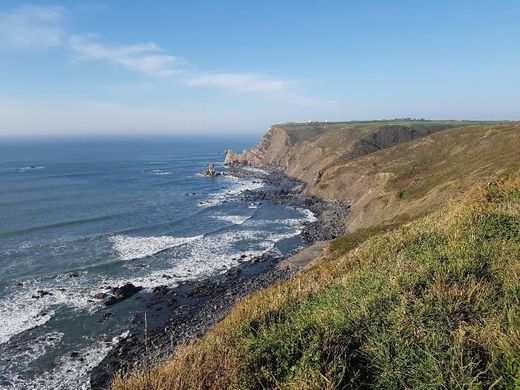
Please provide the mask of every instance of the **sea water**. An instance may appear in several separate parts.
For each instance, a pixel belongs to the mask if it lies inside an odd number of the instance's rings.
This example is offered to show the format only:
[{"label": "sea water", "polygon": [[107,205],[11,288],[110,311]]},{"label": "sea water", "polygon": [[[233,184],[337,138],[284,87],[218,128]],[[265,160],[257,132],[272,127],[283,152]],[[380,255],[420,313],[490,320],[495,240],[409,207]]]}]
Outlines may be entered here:
[{"label": "sea water", "polygon": [[241,150],[252,146],[256,139],[168,138],[147,139],[28,140],[0,141],[0,387],[22,389],[87,388],[90,369],[99,363],[117,340],[125,336],[131,319],[138,309],[135,296],[112,307],[113,316],[107,321],[99,322],[102,303],[93,296],[107,288],[130,282],[145,289],[213,276],[267,252],[282,256],[303,244],[299,234],[303,223],[311,218],[308,211],[266,202],[252,204],[243,201],[239,195],[245,190],[261,188],[260,180],[229,176],[207,177],[200,174],[210,161],[221,171],[226,171],[220,163],[227,147]]}]

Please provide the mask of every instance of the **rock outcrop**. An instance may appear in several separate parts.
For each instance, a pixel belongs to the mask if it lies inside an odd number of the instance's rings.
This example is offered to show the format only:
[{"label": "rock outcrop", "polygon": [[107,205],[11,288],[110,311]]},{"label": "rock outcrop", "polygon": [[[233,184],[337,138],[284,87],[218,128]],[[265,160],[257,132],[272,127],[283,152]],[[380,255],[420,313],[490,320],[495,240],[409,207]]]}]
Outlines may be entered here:
[{"label": "rock outcrop", "polygon": [[225,156],[224,163],[227,166],[231,167],[250,166],[259,166],[262,164],[262,160],[261,155],[254,152],[254,150],[249,151],[245,151],[241,154],[237,153],[230,149],[228,149]]},{"label": "rock outcrop", "polygon": [[256,146],[250,150],[245,150],[241,153],[237,153],[230,149],[226,151],[226,155],[224,160],[224,164],[229,167],[252,166],[250,167],[282,166],[285,162],[283,158],[293,145],[284,127],[279,125],[273,125]]},{"label": "rock outcrop", "polygon": [[207,168],[203,173],[203,175],[208,176],[217,176],[217,173],[215,167],[213,163],[209,163]]},{"label": "rock outcrop", "polygon": [[128,298],[132,296],[138,292],[142,289],[142,287],[133,285],[132,283],[128,283],[120,287],[115,287],[110,290],[111,294],[105,300],[103,305],[108,306],[115,304]]}]

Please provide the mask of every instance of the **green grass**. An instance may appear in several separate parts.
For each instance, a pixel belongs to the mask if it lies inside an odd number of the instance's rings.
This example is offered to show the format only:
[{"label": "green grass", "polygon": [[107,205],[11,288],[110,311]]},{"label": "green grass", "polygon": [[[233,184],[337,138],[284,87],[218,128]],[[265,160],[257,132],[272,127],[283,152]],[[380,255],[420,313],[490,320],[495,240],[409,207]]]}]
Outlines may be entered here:
[{"label": "green grass", "polygon": [[278,124],[273,127],[284,129],[293,143],[297,143],[305,141],[327,133],[336,132],[350,137],[367,136],[377,128],[385,126],[405,126],[420,130],[439,130],[465,126],[476,124],[491,124],[495,122],[459,121],[439,120],[375,120],[370,121],[329,122],[290,123]]},{"label": "green grass", "polygon": [[268,389],[378,388],[387,389],[416,388],[420,389],[485,388],[511,389],[520,387],[520,178],[516,177],[477,188],[434,213],[391,230],[367,230],[333,242],[331,254],[294,278],[253,294],[238,304],[230,314],[210,332],[191,345],[181,348],[173,359],[150,372],[137,373],[128,379],[117,378],[115,389]]}]

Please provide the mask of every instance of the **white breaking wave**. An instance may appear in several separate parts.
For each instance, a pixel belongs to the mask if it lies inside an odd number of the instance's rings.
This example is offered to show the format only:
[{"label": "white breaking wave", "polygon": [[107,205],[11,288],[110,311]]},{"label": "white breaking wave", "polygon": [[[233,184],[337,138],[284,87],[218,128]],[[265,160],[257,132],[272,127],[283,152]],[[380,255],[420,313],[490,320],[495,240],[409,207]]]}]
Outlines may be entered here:
[{"label": "white breaking wave", "polygon": [[113,244],[121,259],[126,261],[136,259],[147,257],[167,249],[182,245],[201,238],[204,237],[201,235],[190,237],[156,236],[158,237],[137,237],[117,235],[110,237],[110,240]]},{"label": "white breaking wave", "polygon": [[[188,243],[183,247],[178,249],[183,254],[173,253],[169,260],[170,264],[167,268],[146,273],[146,275],[137,275],[124,280],[148,289],[168,283],[173,286],[180,282],[198,279],[225,272],[240,263],[249,261],[268,252],[280,254],[275,247],[276,242],[299,234],[299,230],[295,229],[288,232],[276,233],[254,230],[228,231],[208,236],[203,240],[194,240]],[[117,284],[117,280],[104,279],[104,284],[112,285]],[[168,278],[163,278],[166,273]],[[245,241],[249,245],[243,245]]]},{"label": "white breaking wave", "polygon": [[208,200],[199,204],[198,207],[205,208],[216,206],[224,203],[226,200],[235,198],[243,192],[247,190],[255,190],[260,188],[264,185],[262,181],[256,180],[250,180],[240,179],[233,176],[224,176],[225,179],[236,183],[238,183],[234,186],[224,191],[218,192],[210,195]]},{"label": "white breaking wave", "polygon": [[232,215],[214,215],[213,218],[223,221],[230,222],[237,225],[240,225],[250,218],[250,216]]},{"label": "white breaking wave", "polygon": [[23,294],[18,294],[18,296],[10,297],[10,301],[3,299],[0,303],[0,314],[2,318],[0,321],[0,344],[7,342],[14,336],[22,332],[44,324],[52,318],[54,314],[54,310],[49,310],[42,315],[43,309],[47,307],[46,303],[38,302],[27,304],[23,300],[32,298],[29,296],[20,296]]},{"label": "white breaking wave", "polygon": [[55,368],[29,380],[23,379],[14,373],[7,373],[12,386],[6,386],[5,389],[26,389],[30,390],[49,389],[61,389],[65,390],[72,389],[89,389],[90,385],[89,380],[90,372],[96,365],[100,363],[110,350],[114,346],[123,338],[128,336],[129,332],[127,331],[115,337],[109,342],[98,341],[89,346],[77,351],[77,358],[72,358],[67,355],[63,355],[57,358]]},{"label": "white breaking wave", "polygon": [[304,214],[306,222],[314,222],[318,221],[318,219],[313,212],[307,209],[301,208],[297,208],[298,211]]},{"label": "white breaking wave", "polygon": [[44,169],[44,166],[31,166],[29,167],[25,167],[19,168],[19,172],[24,172],[32,170],[37,170]]},{"label": "white breaking wave", "polygon": [[241,169],[245,171],[267,175],[269,173],[266,170],[258,168],[252,167],[242,167]]},{"label": "white breaking wave", "polygon": [[171,175],[172,173],[168,171],[165,171],[157,169],[152,171],[153,175],[159,176],[166,175]]},{"label": "white breaking wave", "polygon": [[[0,300],[0,345],[7,342],[16,335],[28,330],[42,325],[49,321],[55,314],[54,307],[58,305],[66,305],[78,309],[92,309],[92,305],[89,301],[89,294],[80,287],[82,280],[82,276],[73,279],[64,273],[53,280],[44,281],[37,279],[26,281],[23,286],[11,286],[7,291],[7,295]],[[47,291],[48,295],[40,296],[38,290]]]}]

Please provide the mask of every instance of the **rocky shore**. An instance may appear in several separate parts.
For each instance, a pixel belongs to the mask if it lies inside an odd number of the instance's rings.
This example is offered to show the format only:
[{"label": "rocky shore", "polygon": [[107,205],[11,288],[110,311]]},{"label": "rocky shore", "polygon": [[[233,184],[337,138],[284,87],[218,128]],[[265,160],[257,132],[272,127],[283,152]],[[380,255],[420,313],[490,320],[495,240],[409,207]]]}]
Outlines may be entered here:
[{"label": "rocky shore", "polygon": [[[155,365],[174,354],[177,347],[203,334],[224,316],[238,300],[257,290],[265,287],[277,281],[290,277],[309,262],[311,258],[307,256],[308,260],[297,263],[284,263],[282,257],[272,253],[266,253],[234,268],[222,275],[218,275],[204,280],[187,282],[175,287],[166,285],[154,288],[152,292],[142,292],[143,311],[133,319],[128,336],[121,340],[91,372],[90,381],[92,389],[108,389],[114,373],[126,372]],[[236,175],[257,178],[266,184],[259,190],[247,191],[242,194],[244,201],[258,204],[264,201],[269,201],[309,210],[317,217],[316,221],[306,223],[301,234],[307,246],[335,238],[342,232],[342,222],[349,209],[338,204],[323,201],[316,197],[308,196],[303,193],[304,185],[297,180],[274,171],[267,174],[237,170]],[[316,246],[322,250],[323,246]]]}]

